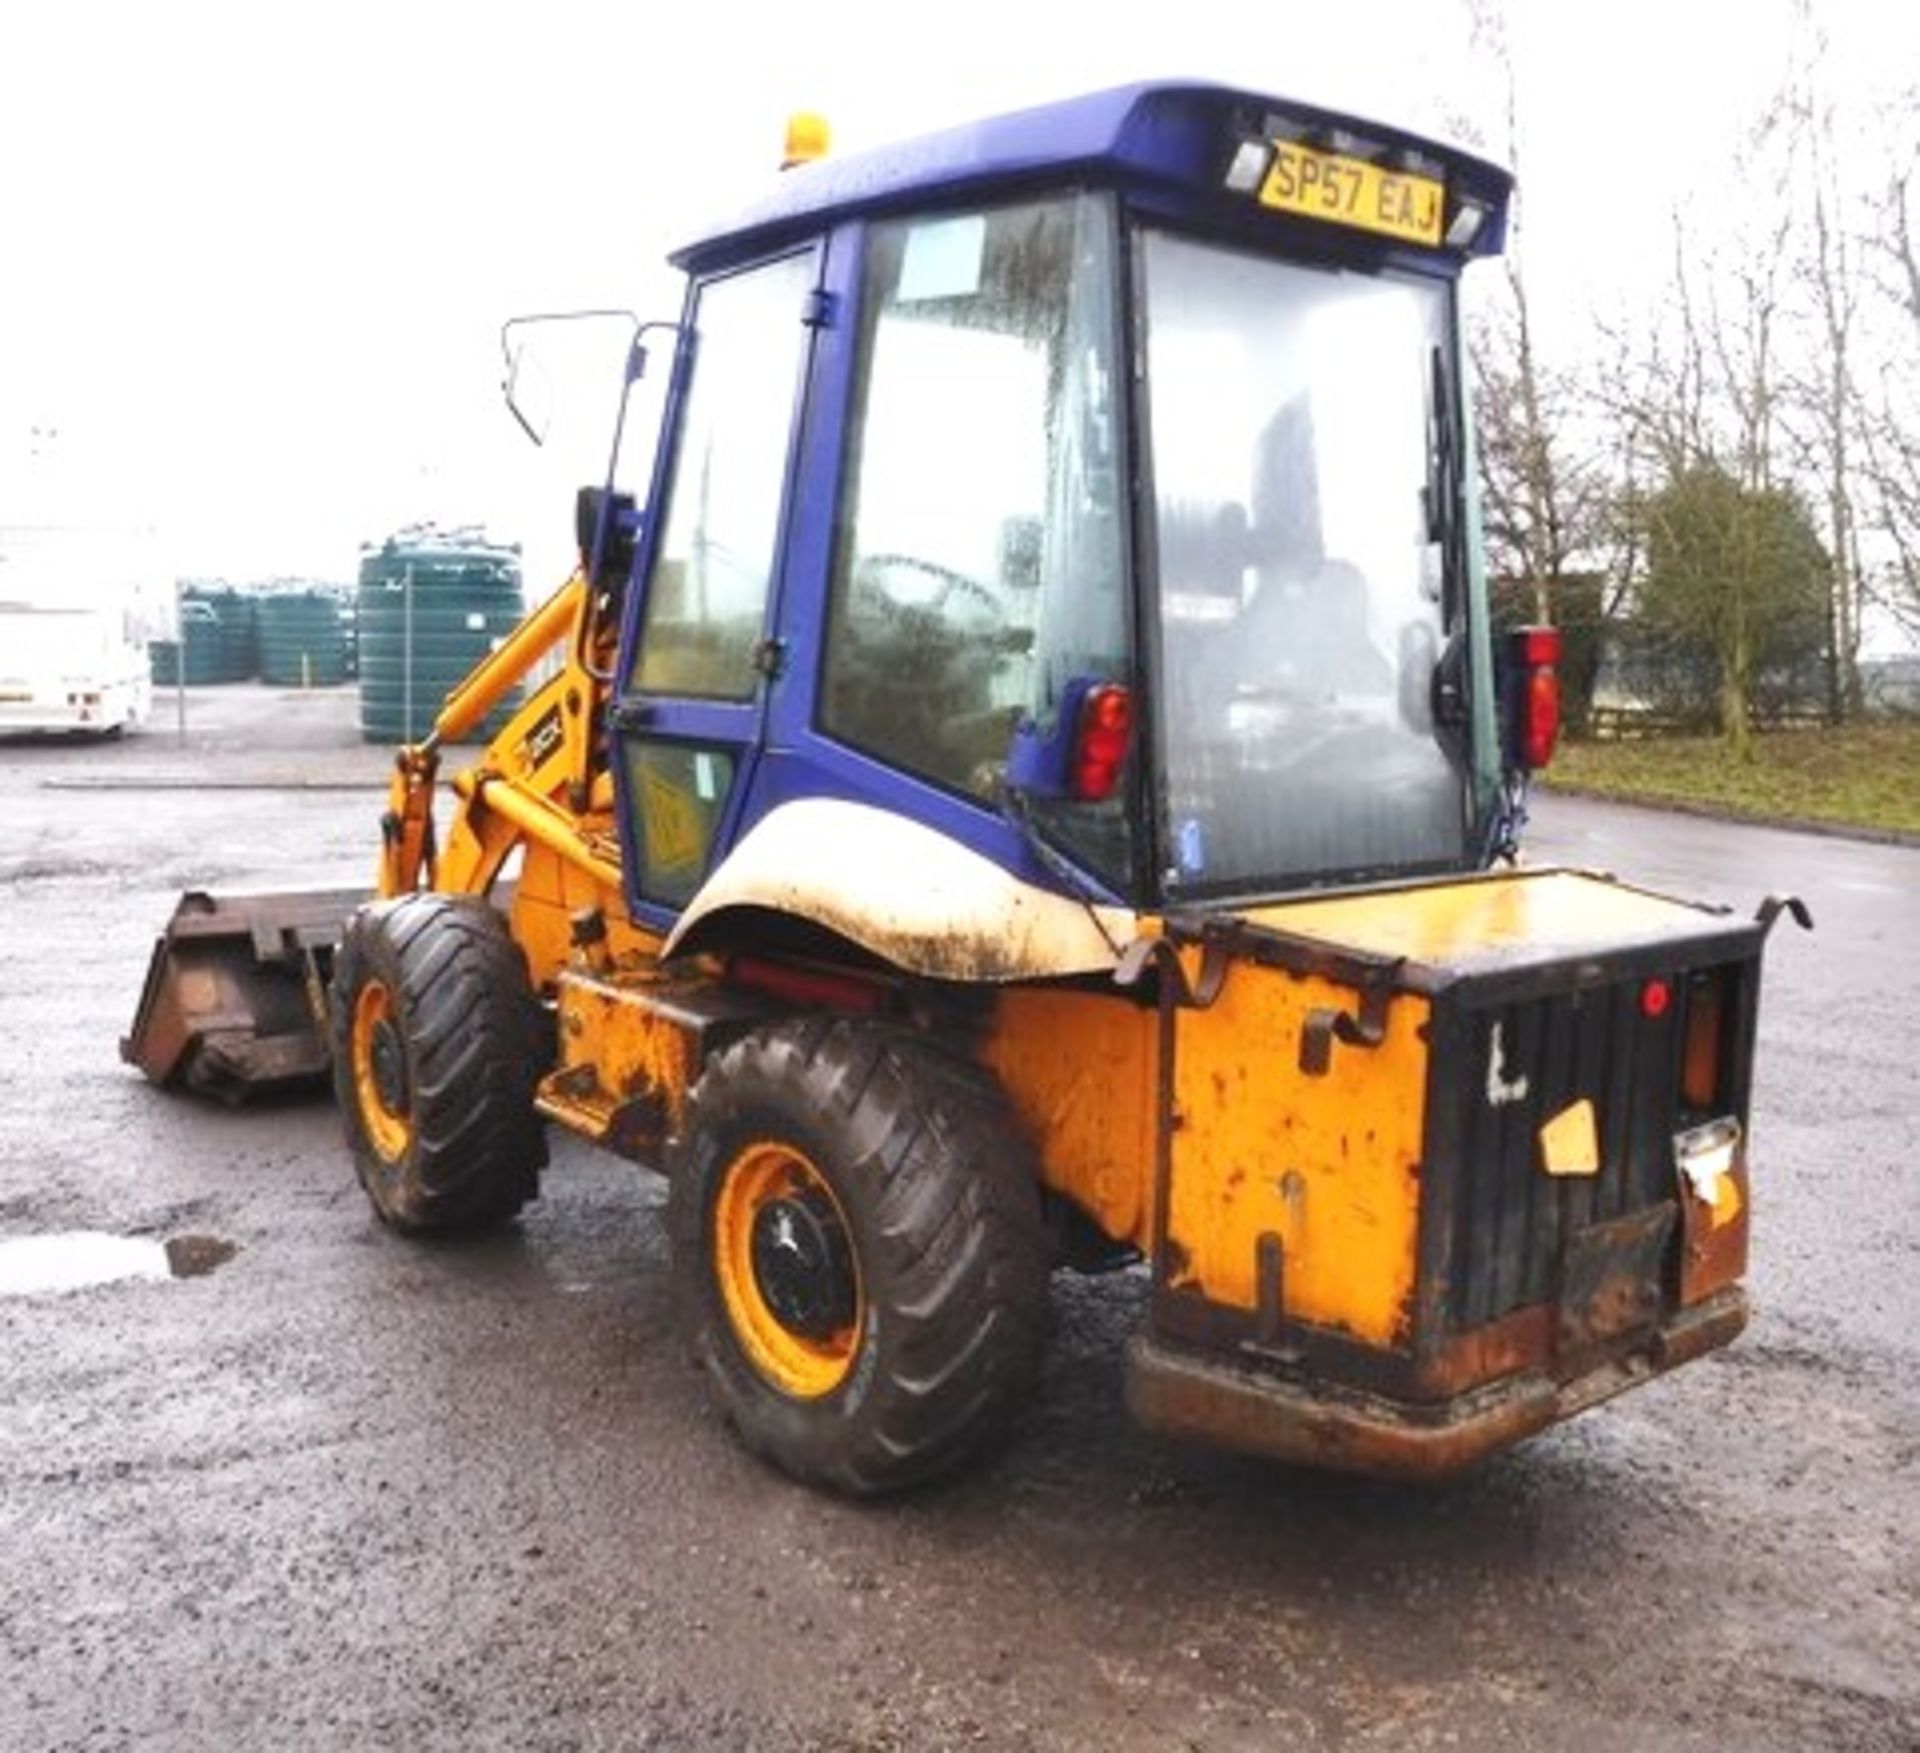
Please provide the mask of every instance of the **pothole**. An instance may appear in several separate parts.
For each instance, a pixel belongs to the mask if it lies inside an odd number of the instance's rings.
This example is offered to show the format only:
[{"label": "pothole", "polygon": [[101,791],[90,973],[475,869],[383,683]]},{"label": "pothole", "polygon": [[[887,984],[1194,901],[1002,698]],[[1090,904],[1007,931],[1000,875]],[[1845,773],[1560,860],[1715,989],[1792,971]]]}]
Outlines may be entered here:
[{"label": "pothole", "polygon": [[238,1250],[236,1244],[224,1238],[203,1234],[184,1234],[166,1239],[164,1247],[171,1275],[177,1278],[187,1278],[207,1275],[234,1257]]},{"label": "pothole", "polygon": [[53,1295],[120,1281],[199,1277],[211,1272],[236,1255],[237,1245],[216,1235],[186,1234],[162,1240],[100,1232],[80,1231],[0,1238],[0,1296]]}]

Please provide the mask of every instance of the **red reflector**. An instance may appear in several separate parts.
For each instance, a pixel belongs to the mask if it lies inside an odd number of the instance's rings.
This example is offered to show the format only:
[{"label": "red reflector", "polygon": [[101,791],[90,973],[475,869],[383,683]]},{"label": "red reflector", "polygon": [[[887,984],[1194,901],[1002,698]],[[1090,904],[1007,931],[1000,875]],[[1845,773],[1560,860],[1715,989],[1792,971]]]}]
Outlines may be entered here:
[{"label": "red reflector", "polygon": [[1118,686],[1109,686],[1092,691],[1086,703],[1086,719],[1091,726],[1105,733],[1124,737],[1131,728],[1131,701],[1125,689]]},{"label": "red reflector", "polygon": [[1543,769],[1551,760],[1557,741],[1560,717],[1560,696],[1557,672],[1551,667],[1542,666],[1528,670],[1523,686],[1519,743],[1522,764],[1529,770]]},{"label": "red reflector", "polygon": [[861,1014],[872,1014],[883,1008],[887,995],[885,988],[859,977],[830,970],[785,964],[759,957],[737,956],[727,962],[727,976],[737,983],[756,988],[793,1003]]},{"label": "red reflector", "polygon": [[1129,690],[1114,683],[1092,688],[1082,700],[1072,756],[1070,779],[1072,795],[1080,801],[1101,801],[1111,796],[1117,787],[1131,735],[1133,711]]},{"label": "red reflector", "polygon": [[1640,1007],[1644,1016],[1651,1020],[1656,1020],[1668,1013],[1672,1000],[1672,989],[1667,981],[1660,979],[1650,979],[1643,985],[1640,996]]},{"label": "red reflector", "polygon": [[1554,627],[1535,627],[1518,630],[1516,637],[1521,662],[1528,665],[1555,665],[1560,661],[1562,654],[1562,638],[1560,630]]}]

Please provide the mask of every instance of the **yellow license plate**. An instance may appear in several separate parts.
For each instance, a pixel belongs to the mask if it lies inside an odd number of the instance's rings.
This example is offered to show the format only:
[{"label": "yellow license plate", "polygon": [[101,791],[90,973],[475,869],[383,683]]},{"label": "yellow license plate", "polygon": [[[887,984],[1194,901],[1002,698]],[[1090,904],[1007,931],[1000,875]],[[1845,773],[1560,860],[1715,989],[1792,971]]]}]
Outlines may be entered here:
[{"label": "yellow license plate", "polygon": [[1429,246],[1441,242],[1444,184],[1436,179],[1404,171],[1389,170],[1364,161],[1283,141],[1276,143],[1274,158],[1258,197],[1269,208],[1338,223]]}]

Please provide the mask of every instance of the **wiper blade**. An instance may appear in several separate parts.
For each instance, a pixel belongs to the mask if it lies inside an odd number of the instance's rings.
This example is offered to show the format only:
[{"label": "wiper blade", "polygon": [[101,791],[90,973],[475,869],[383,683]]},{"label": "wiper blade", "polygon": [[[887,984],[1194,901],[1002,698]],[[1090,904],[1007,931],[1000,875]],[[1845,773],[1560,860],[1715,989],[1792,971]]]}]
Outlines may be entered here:
[{"label": "wiper blade", "polygon": [[1460,612],[1465,565],[1460,511],[1462,447],[1459,430],[1459,406],[1453,390],[1444,347],[1435,344],[1430,353],[1430,409],[1426,503],[1428,538],[1441,546],[1442,572],[1442,625],[1452,629]]}]

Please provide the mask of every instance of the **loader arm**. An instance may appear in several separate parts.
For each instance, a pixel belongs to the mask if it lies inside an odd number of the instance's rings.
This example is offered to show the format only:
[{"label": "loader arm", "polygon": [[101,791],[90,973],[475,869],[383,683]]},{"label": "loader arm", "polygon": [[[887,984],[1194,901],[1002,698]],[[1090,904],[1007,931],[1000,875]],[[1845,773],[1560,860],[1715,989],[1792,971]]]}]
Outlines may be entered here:
[{"label": "loader arm", "polygon": [[[516,846],[535,845],[585,871],[594,892],[619,896],[618,851],[593,822],[610,809],[598,731],[616,637],[618,593],[594,590],[578,572],[452,690],[424,741],[398,750],[381,827],[375,891],[385,898],[427,889],[486,895]],[[347,919],[368,896],[358,892],[330,890],[230,896],[189,893],[156,943],[132,1030],[121,1042],[121,1056],[154,1080],[238,1101],[259,1090],[325,1076],[331,1053],[319,995]],[[564,640],[565,658],[451,786],[455,799],[443,845],[435,830],[433,804],[442,748],[468,734]]]},{"label": "loader arm", "polygon": [[[383,898],[434,887],[474,893],[488,888],[518,834],[489,833],[473,816],[485,807],[486,779],[538,775],[543,787],[585,802],[591,784],[592,735],[566,735],[569,718],[589,732],[597,720],[604,669],[596,661],[612,644],[603,601],[577,572],[453,690],[442,706],[426,739],[398,750],[382,830],[376,885]],[[512,692],[562,637],[568,642],[567,663],[534,697],[534,726],[547,725],[546,696],[563,708],[550,729],[531,745],[524,707],[472,765],[476,783],[461,785],[451,845],[469,849],[467,856],[450,859],[444,883],[432,812],[440,749],[466,735]]]}]

